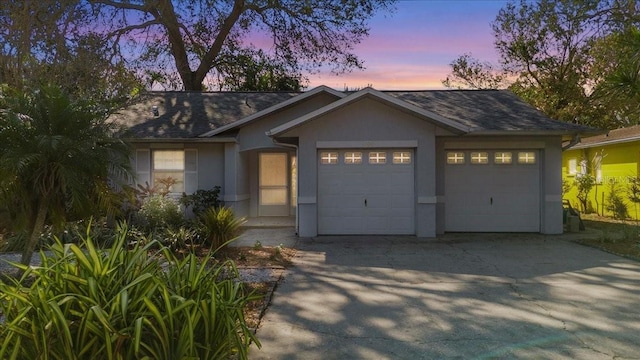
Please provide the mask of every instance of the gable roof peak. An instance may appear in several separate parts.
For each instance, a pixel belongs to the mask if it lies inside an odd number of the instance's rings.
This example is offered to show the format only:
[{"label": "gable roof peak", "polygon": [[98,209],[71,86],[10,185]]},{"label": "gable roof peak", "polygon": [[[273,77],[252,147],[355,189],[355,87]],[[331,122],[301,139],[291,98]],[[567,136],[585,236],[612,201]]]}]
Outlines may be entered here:
[{"label": "gable roof peak", "polygon": [[287,108],[295,104],[322,93],[327,93],[334,96],[339,100],[347,95],[324,85],[321,85],[308,91],[300,93],[284,101],[252,114],[246,117],[234,122],[199,135],[198,137],[211,137],[224,132],[244,126],[244,125],[255,121],[274,112]]}]

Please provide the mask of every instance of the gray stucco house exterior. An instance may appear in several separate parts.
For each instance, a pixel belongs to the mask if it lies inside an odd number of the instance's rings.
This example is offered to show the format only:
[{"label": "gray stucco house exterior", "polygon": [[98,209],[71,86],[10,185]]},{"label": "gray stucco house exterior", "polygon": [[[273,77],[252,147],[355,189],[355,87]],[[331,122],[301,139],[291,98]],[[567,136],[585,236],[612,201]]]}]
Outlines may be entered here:
[{"label": "gray stucco house exterior", "polygon": [[138,183],[153,182],[171,176],[178,180],[172,191],[181,193],[220,186],[225,204],[233,208],[237,215],[250,217],[277,216],[295,217],[300,237],[337,234],[401,234],[432,237],[445,232],[535,232],[555,235],[563,231],[561,182],[562,142],[593,132],[592,128],[551,120],[510,92],[497,90],[379,91],[369,87],[357,92],[342,92],[321,86],[303,93],[217,92],[152,92],[141,95],[136,101],[112,116],[112,120],[126,126],[135,151],[134,165]]}]

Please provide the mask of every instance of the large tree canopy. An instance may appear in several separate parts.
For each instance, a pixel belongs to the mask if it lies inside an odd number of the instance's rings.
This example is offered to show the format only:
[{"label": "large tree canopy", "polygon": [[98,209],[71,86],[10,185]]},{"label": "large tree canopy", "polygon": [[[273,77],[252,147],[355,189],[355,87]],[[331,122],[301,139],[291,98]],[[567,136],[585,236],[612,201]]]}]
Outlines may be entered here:
[{"label": "large tree canopy", "polygon": [[[377,10],[388,9],[395,0],[224,0],[215,2],[203,0],[90,0],[100,25],[95,28],[103,29],[116,46],[140,56],[135,58],[136,66],[153,74],[155,80],[162,80],[171,87],[181,87],[187,90],[203,90],[203,84],[213,72],[235,62],[236,55],[246,53],[247,49],[254,48],[269,52],[272,57],[294,74],[298,73],[300,69],[311,70],[330,65],[335,72],[342,72],[361,67],[363,62],[352,52],[355,45],[368,34],[367,22]],[[126,50],[125,45],[133,47]]]},{"label": "large tree canopy", "polygon": [[17,89],[22,89],[50,84],[55,84],[75,98],[89,98],[96,103],[108,109],[118,105],[141,86],[134,73],[127,68],[124,59],[98,34],[92,32],[90,9],[87,4],[76,0],[58,0],[54,1],[0,1],[0,82]]},{"label": "large tree canopy", "polygon": [[[354,52],[354,46],[368,35],[368,21],[377,11],[390,10],[395,0],[73,0],[10,1],[0,1],[0,82],[19,87],[40,79],[59,83],[68,90],[78,89],[79,95],[100,96],[107,100],[124,98],[138,88],[136,80],[141,79],[146,86],[188,90],[219,89],[285,90],[305,83],[302,72],[328,68],[339,73],[362,67],[362,62]],[[239,71],[242,67],[256,73],[248,75]]]},{"label": "large tree canopy", "polygon": [[[510,89],[551,117],[566,121],[590,125],[615,128],[629,122],[635,122],[624,109],[611,107],[612,103],[597,95],[595,90],[611,78],[607,72],[615,72],[617,57],[622,56],[620,42],[606,39],[635,27],[640,23],[639,9],[634,0],[547,0],[529,1],[510,2],[499,12],[492,26],[500,62],[499,71],[484,62],[472,58],[467,54],[452,62],[452,73],[449,77],[447,84],[474,88],[508,84]],[[493,82],[479,81],[485,79],[497,79],[507,82]],[[609,55],[598,57],[597,53]]]}]

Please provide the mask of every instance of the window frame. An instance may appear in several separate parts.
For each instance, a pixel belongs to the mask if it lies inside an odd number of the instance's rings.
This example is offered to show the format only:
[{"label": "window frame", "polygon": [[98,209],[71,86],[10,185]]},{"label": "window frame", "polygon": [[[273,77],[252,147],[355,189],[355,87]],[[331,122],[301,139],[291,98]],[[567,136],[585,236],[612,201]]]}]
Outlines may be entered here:
[{"label": "window frame", "polygon": [[[176,184],[169,188],[170,194],[181,194],[187,190],[186,180],[187,176],[186,151],[185,149],[166,149],[152,149],[150,156],[150,174],[151,186],[155,186],[159,185],[158,180],[165,178],[172,177],[176,179]],[[163,167],[159,167],[156,161],[158,158],[158,154],[165,153],[179,153],[182,155],[181,164],[181,168]],[[168,174],[168,176],[158,177],[158,173]],[[179,184],[179,188],[174,187]],[[178,176],[172,176],[174,175],[180,175]]]},{"label": "window frame", "polygon": [[603,179],[602,172],[602,166],[603,156],[600,154],[598,154],[594,156],[593,161],[593,167],[594,177],[597,184],[602,184]]},{"label": "window frame", "polygon": [[570,176],[576,176],[578,173],[578,163],[577,158],[569,158],[567,162],[567,174]]}]

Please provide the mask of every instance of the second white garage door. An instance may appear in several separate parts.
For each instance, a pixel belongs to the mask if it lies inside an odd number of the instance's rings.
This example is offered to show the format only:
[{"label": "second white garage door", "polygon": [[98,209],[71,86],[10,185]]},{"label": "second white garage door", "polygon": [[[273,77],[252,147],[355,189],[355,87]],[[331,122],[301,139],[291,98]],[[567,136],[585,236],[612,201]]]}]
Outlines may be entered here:
[{"label": "second white garage door", "polygon": [[445,202],[446,231],[461,232],[540,232],[540,169],[537,151],[520,150],[506,151],[499,150],[493,151],[446,151]]},{"label": "second white garage door", "polygon": [[349,149],[345,150],[323,150],[318,152],[318,233],[327,235],[332,234],[415,234],[414,213],[415,209],[414,190],[414,160],[413,151],[409,149]]}]

